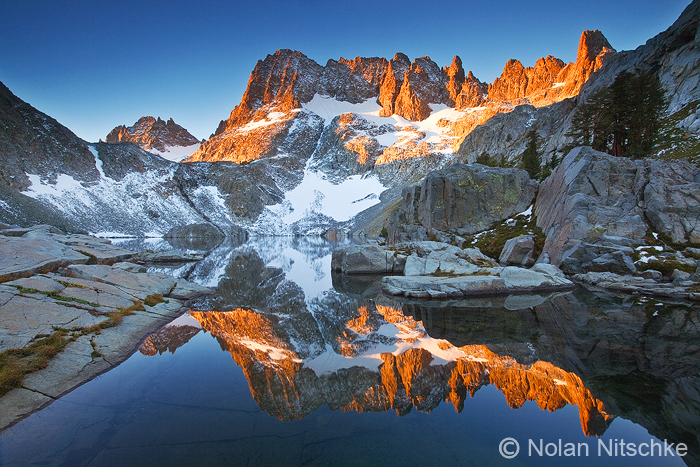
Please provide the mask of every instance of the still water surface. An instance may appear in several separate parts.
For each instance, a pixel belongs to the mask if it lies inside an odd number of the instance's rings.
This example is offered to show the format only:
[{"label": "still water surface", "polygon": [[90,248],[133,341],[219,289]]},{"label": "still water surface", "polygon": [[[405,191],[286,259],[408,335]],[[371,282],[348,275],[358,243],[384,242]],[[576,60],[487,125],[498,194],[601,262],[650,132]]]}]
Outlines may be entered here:
[{"label": "still water surface", "polygon": [[[165,271],[218,289],[216,294],[196,301],[190,312],[148,338],[132,358],[0,434],[0,465],[458,465],[698,465],[700,417],[700,324],[696,307],[626,298],[578,290],[573,293],[441,302],[401,302],[381,295],[376,278],[332,276],[329,269],[333,244],[313,238],[261,238],[239,245],[218,245],[202,262]],[[511,460],[499,455],[499,443],[508,436],[519,442],[521,451]],[[683,458],[668,455],[664,442],[688,445],[689,454]],[[630,443],[646,452],[649,443],[661,443],[652,456],[631,456]]]}]

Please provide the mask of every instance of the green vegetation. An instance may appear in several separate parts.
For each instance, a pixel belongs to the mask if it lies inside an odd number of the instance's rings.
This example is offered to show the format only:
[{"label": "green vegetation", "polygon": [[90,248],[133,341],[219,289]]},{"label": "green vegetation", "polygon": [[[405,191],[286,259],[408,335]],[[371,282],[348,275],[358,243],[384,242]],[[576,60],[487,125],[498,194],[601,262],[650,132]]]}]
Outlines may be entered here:
[{"label": "green vegetation", "polygon": [[31,288],[27,288],[17,285],[8,284],[17,289],[20,294],[42,294],[55,300],[59,301],[68,302],[72,302],[93,307],[99,307],[99,304],[81,299],[60,295],[57,291],[41,291],[37,289]]},{"label": "green vegetation", "polygon": [[649,73],[634,74],[624,71],[617,75],[611,86],[599,89],[589,100],[579,106],[572,118],[571,130],[565,135],[573,138],[574,142],[565,152],[576,146],[586,145],[615,156],[642,157],[650,155],[659,140],[662,114],[665,107],[665,96],[657,75]]},{"label": "green vegetation", "polygon": [[74,336],[70,336],[67,330],[63,329],[58,329],[54,333],[47,337],[40,339],[28,346],[20,349],[8,349],[0,353],[0,396],[4,395],[11,390],[22,386],[25,376],[29,373],[45,368],[53,357],[63,350],[68,343],[76,339]]},{"label": "green vegetation", "polygon": [[[93,334],[98,335],[105,329],[119,325],[125,316],[133,315],[135,310],[145,310],[143,301],[132,300],[134,304],[127,308],[107,313],[100,313],[100,315],[108,317],[103,322],[87,327],[78,327],[70,329],[55,328],[53,334],[42,338],[23,348],[15,349],[8,349],[0,353],[0,397],[15,388],[21,387],[26,375],[35,371],[46,368],[50,360],[64,349],[66,345],[82,336]],[[145,299],[154,304],[165,301],[161,294],[154,294]],[[91,338],[91,344],[93,348],[92,359],[102,356],[97,350],[94,342]],[[36,291],[36,289],[25,289],[15,286],[20,289],[20,293],[49,293]]]},{"label": "green vegetation", "polygon": [[535,244],[533,253],[533,257],[536,258],[540,255],[543,249],[545,237],[544,233],[536,225],[536,221],[535,216],[518,215],[511,221],[506,221],[494,223],[489,230],[470,237],[463,243],[462,248],[477,247],[481,252],[490,257],[494,258],[498,258],[507,240],[524,234],[533,235]]},{"label": "green vegetation", "polygon": [[663,118],[660,124],[660,137],[656,149],[660,158],[667,160],[672,160],[682,158],[686,158],[695,163],[700,162],[700,137],[694,134],[688,132],[678,127],[680,122],[695,112],[700,106],[700,99],[687,104],[679,110]]},{"label": "green vegetation", "polygon": [[526,170],[532,179],[538,179],[540,174],[541,166],[539,151],[539,137],[536,128],[533,127],[528,133],[527,136],[528,141],[527,146],[521,157],[521,162],[522,168]]},{"label": "green vegetation", "polygon": [[636,267],[641,271],[650,270],[656,270],[661,272],[665,276],[670,277],[675,269],[689,273],[694,273],[697,267],[682,263],[674,259],[662,259],[664,258],[656,260],[652,259],[647,262],[640,262],[636,263]]},{"label": "green vegetation", "polygon": [[87,252],[80,250],[75,250],[78,252],[84,255],[89,257],[88,261],[84,264],[88,265],[92,265],[97,264],[97,260],[96,256]]},{"label": "green vegetation", "polygon": [[495,167],[508,168],[514,167],[514,163],[508,160],[500,155],[490,156],[487,152],[483,152],[481,155],[477,156],[475,162],[484,165],[491,167]]},{"label": "green vegetation", "polygon": [[380,237],[387,238],[388,236],[388,231],[386,226],[383,226],[379,234]]}]

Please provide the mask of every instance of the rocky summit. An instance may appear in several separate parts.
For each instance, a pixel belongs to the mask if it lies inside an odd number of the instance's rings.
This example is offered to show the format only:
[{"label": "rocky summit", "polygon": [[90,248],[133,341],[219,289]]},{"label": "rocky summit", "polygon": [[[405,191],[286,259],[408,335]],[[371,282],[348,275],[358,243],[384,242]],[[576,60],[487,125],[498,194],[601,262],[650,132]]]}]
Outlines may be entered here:
[{"label": "rocky summit", "polygon": [[132,142],[147,151],[154,152],[170,160],[182,160],[197,149],[200,142],[184,128],[174,122],[172,118],[164,122],[160,117],[156,118],[148,116],[140,118],[134,125],[127,127],[123,125],[114,128],[107,136],[104,142],[111,143]]}]

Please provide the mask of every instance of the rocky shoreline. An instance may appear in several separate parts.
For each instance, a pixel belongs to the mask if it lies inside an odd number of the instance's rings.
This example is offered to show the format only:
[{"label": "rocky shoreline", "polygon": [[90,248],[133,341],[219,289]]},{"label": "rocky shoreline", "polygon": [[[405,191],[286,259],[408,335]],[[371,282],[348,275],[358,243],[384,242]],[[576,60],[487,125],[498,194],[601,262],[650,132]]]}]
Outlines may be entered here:
[{"label": "rocky shoreline", "polygon": [[[96,376],[113,368],[133,354],[145,338],[186,311],[188,300],[214,291],[204,287],[160,273],[149,273],[144,263],[162,261],[190,261],[202,258],[170,251],[167,255],[140,254],[113,246],[108,240],[82,235],[67,235],[53,227],[45,225],[24,228],[2,225],[0,231],[0,350],[6,357],[17,353],[10,349],[21,349],[28,355],[17,361],[18,373],[24,368],[27,374],[19,374],[12,380],[3,382],[3,394],[0,398],[0,429],[4,429]],[[56,354],[36,371],[26,370],[22,365],[33,359],[32,348]]]},{"label": "rocky shoreline", "polygon": [[[686,161],[641,160],[612,156],[583,146],[572,150],[541,185],[529,178],[524,170],[457,164],[430,173],[420,183],[403,189],[401,205],[395,209],[386,224],[386,242],[368,246],[354,246],[334,251],[333,270],[347,274],[384,274],[382,291],[388,294],[413,298],[437,299],[547,291],[574,287],[574,281],[589,289],[617,293],[698,301],[700,295],[700,169]],[[478,249],[479,245],[490,248],[491,258]]]}]

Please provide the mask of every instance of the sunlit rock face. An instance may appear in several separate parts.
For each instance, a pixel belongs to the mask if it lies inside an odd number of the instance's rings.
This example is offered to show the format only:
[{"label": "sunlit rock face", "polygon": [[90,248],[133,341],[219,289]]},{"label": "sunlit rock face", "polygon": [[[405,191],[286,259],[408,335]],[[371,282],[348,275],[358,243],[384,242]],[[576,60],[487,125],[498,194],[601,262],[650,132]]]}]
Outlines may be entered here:
[{"label": "sunlit rock face", "polygon": [[188,162],[202,162],[229,161],[243,164],[259,159],[291,155],[304,162],[313,152],[317,141],[323,128],[323,122],[318,116],[304,112],[293,112],[286,114],[279,112],[273,112],[272,114],[242,126],[230,126],[222,132],[213,136],[199,147],[196,153],[189,157]]},{"label": "sunlit rock face", "polygon": [[224,127],[220,126],[218,133],[242,124],[257,120],[258,111],[272,104],[278,112],[286,112],[299,107],[301,103],[307,102],[312,99],[321,76],[323,68],[300,52],[283,49],[278,51],[273,55],[269,55],[263,60],[259,60],[249,79],[248,86],[240,103],[232,112]]},{"label": "sunlit rock face", "polygon": [[160,152],[165,152],[168,148],[177,146],[186,147],[196,145],[200,142],[184,128],[174,122],[172,118],[164,122],[160,117],[156,118],[148,116],[140,118],[134,125],[128,127],[122,125],[115,128],[107,135],[105,142],[110,143],[131,142],[136,144],[146,150],[154,149]]},{"label": "sunlit rock face", "polygon": [[[322,136],[317,121],[300,115],[302,109],[323,117],[326,126],[342,113],[371,114],[376,126],[390,125],[398,131],[417,132],[408,146],[401,139],[381,137],[384,133],[370,136],[366,142],[355,141],[375,153],[380,147],[386,148],[378,161],[379,165],[413,158],[452,153],[462,139],[477,126],[496,114],[510,111],[517,105],[530,103],[538,106],[547,105],[575,95],[591,73],[601,67],[612,49],[599,31],[586,31],[582,36],[577,62],[566,65],[560,60],[550,56],[538,60],[534,67],[525,68],[518,60],[509,60],[502,75],[492,84],[482,83],[471,72],[465,73],[461,59],[456,55],[450,65],[441,68],[427,56],[411,59],[399,52],[390,60],[378,57],[330,60],[323,67],[296,50],[280,50],[259,62],[251,74],[246,92],[227,120],[221,122],[215,134],[188,161],[214,161],[227,160],[245,164],[258,159],[290,155],[307,160],[314,148],[313,143]],[[322,161],[337,154],[347,141],[330,148],[326,137],[326,144],[315,151],[315,159]],[[449,109],[426,126],[421,124],[444,109]],[[376,103],[378,107],[368,108],[369,102]],[[299,145],[307,149],[294,152]],[[366,166],[356,167],[362,174]],[[291,136],[298,133],[303,134],[302,138]]]}]

